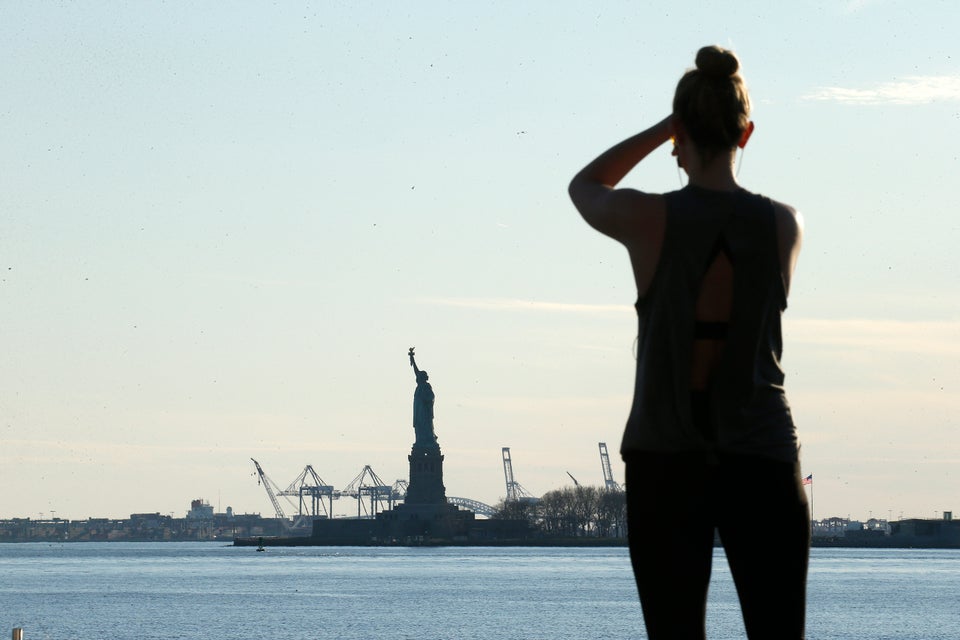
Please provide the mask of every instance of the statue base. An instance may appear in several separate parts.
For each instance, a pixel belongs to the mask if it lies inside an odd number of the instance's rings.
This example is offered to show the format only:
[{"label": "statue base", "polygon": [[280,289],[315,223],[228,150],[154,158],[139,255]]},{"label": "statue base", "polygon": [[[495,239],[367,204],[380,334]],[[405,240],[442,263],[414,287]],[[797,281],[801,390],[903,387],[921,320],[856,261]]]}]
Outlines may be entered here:
[{"label": "statue base", "polygon": [[446,505],[445,488],[443,484],[443,462],[444,458],[438,445],[426,445],[414,444],[408,457],[409,465],[409,480],[404,503],[408,505]]},{"label": "statue base", "polygon": [[474,513],[447,503],[443,481],[443,456],[437,444],[415,444],[408,457],[409,465],[409,480],[404,502],[390,510],[379,513],[377,519],[393,539],[410,541],[465,539],[474,521]]}]

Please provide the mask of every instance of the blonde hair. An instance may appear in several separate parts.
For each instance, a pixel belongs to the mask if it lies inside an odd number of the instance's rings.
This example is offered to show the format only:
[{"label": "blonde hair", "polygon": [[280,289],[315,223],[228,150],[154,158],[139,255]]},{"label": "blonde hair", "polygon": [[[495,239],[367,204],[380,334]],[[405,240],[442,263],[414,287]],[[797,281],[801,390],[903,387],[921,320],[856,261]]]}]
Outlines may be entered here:
[{"label": "blonde hair", "polygon": [[688,135],[700,151],[703,160],[707,162],[720,152],[735,148],[749,125],[751,105],[745,82],[740,72],[740,61],[732,51],[714,45],[701,48],[696,55],[696,68],[688,70],[682,77],[677,86],[673,102],[673,114],[680,120]]}]

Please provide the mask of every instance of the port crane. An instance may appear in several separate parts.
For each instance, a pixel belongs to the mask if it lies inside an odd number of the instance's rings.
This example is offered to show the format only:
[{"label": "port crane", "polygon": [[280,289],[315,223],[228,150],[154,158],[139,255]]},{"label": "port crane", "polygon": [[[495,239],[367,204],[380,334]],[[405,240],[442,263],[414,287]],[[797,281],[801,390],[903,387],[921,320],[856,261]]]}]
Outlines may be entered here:
[{"label": "port crane", "polygon": [[[327,484],[308,463],[303,470],[285,489],[281,489],[266,473],[257,460],[250,458],[255,466],[259,484],[264,487],[277,518],[284,522],[287,529],[307,527],[312,518],[320,517],[333,518],[333,501],[345,497],[357,499],[357,518],[373,518],[379,510],[392,508],[404,499],[409,484],[405,479],[399,479],[392,485],[386,485],[368,464],[342,491]],[[471,510],[480,515],[491,517],[497,512],[494,507],[472,499],[447,496],[447,503]],[[281,498],[286,500],[290,509],[296,510],[292,526],[281,502]],[[528,500],[537,500],[529,496],[520,486],[521,498]],[[297,498],[298,503],[294,503],[290,498]]]},{"label": "port crane", "polygon": [[509,447],[502,447],[503,464],[506,486],[506,501],[509,502],[523,501],[528,502],[539,502],[539,499],[535,497],[524,489],[514,478],[511,456]]},{"label": "port crane", "polygon": [[266,474],[257,460],[250,458],[255,465],[258,477],[258,484],[263,485],[274,509],[277,518],[282,522],[284,527],[289,530],[301,528],[309,526],[309,520],[304,514],[300,513],[293,520],[292,525],[290,520],[286,515],[278,499],[278,496],[289,496],[289,490],[281,491],[273,481]]},{"label": "port crane", "polygon": [[258,475],[258,483],[264,487],[274,509],[277,518],[286,521],[287,517],[284,512],[276,496],[280,491],[273,481],[268,477],[257,460],[250,458],[254,464]]},{"label": "port crane", "polygon": [[[365,517],[371,518],[384,508],[391,509],[397,498],[393,486],[384,483],[368,464],[363,469],[339,494],[356,498],[358,503],[357,518]],[[364,496],[369,499],[369,511],[364,502]]]},{"label": "port crane", "polygon": [[[265,472],[257,460],[250,458],[256,468],[258,483],[264,487],[274,509],[277,518],[283,522],[286,529],[301,529],[310,527],[311,516],[317,516],[320,507],[327,511],[328,515],[332,514],[332,502],[329,511],[319,498],[325,495],[329,495],[331,499],[338,497],[330,486],[326,486],[310,465],[285,489],[281,490],[276,484]],[[296,515],[291,520],[286,514],[278,498],[283,497],[292,509],[298,508],[289,498],[297,495],[300,499],[300,504]],[[314,502],[312,510],[308,513],[304,513],[304,495],[312,496]],[[306,479],[309,475],[315,484],[309,484]]]},{"label": "port crane", "polygon": [[614,481],[612,469],[606,443],[600,441],[599,445],[599,449],[604,480],[605,487],[607,490],[618,491],[623,491],[622,487]]},{"label": "port crane", "polygon": [[[285,498],[292,509],[298,510],[292,528],[308,527],[311,519],[317,517],[333,518],[333,501],[345,497],[355,498],[358,502],[357,517],[372,517],[385,506],[390,509],[398,499],[402,499],[407,483],[400,480],[395,486],[385,485],[369,465],[365,466],[358,476],[343,490],[338,490],[324,481],[310,464],[306,465],[302,472],[283,490],[265,473],[261,465],[255,460],[251,458],[257,469],[258,483],[263,485],[274,509],[277,517],[285,522],[289,521],[279,498]],[[290,498],[297,498],[298,504],[293,502]],[[369,499],[369,509],[364,501]]]},{"label": "port crane", "polygon": [[[325,516],[329,518],[333,518],[333,510],[332,501],[340,497],[339,492],[335,491],[334,487],[325,483],[312,467],[309,463],[281,494],[287,496],[297,496],[299,501],[299,516],[309,515],[315,517]],[[309,500],[309,510],[305,514],[305,505]]]}]

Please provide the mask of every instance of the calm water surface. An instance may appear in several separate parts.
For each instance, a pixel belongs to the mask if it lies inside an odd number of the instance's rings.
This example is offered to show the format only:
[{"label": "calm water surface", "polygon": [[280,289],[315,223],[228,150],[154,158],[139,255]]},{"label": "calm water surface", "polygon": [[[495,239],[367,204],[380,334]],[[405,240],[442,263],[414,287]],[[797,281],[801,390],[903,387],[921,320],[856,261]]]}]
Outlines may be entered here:
[{"label": "calm water surface", "polygon": [[[25,640],[56,639],[278,638],[288,640],[327,638],[444,639],[503,639],[646,638],[625,549],[449,548],[271,548],[266,553],[214,543],[0,544],[0,638],[7,637],[13,627],[23,627]],[[812,639],[952,639],[960,637],[960,551],[814,549],[812,556],[809,590],[808,637]],[[744,638],[735,593],[722,551],[716,551],[708,612],[709,638]]]}]

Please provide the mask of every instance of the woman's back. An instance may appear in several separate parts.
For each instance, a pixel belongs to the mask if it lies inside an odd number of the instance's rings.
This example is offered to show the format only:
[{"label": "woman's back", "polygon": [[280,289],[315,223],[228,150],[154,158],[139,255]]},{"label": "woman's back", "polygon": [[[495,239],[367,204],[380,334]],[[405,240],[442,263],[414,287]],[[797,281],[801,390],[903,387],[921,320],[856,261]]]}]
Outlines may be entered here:
[{"label": "woman's back", "polygon": [[[623,442],[623,450],[669,451],[716,448],[783,458],[795,457],[796,440],[782,386],[784,377],[780,366],[780,315],[787,302],[781,267],[775,205],[771,200],[740,189],[729,193],[691,186],[665,195],[664,233],[655,270],[645,294],[636,302],[639,319],[636,384],[633,407]],[[694,421],[690,398],[693,392],[706,393],[713,427],[710,434]]]}]

